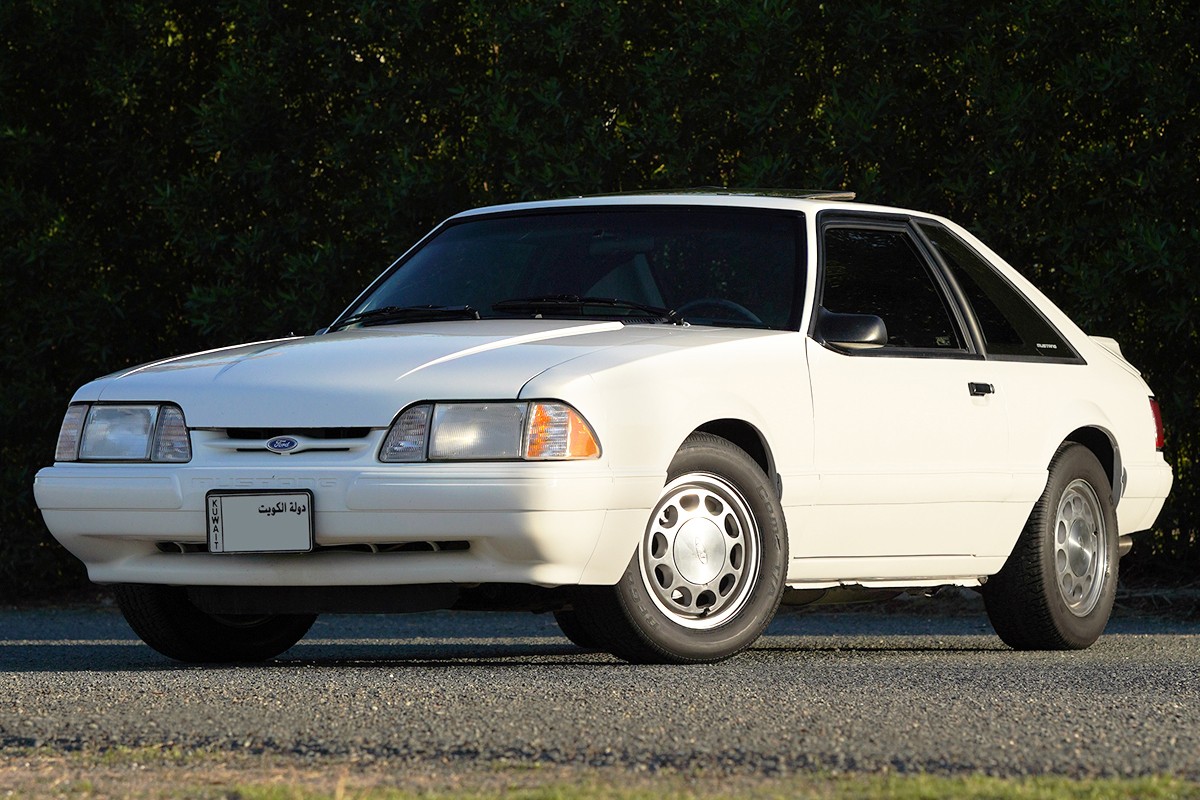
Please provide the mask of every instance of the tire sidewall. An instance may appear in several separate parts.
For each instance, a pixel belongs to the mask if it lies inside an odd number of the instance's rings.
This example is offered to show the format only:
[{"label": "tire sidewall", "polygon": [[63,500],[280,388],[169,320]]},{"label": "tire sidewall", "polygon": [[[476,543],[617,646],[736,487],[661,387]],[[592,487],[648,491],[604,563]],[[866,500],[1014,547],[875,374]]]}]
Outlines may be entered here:
[{"label": "tire sidewall", "polygon": [[787,538],[780,502],[764,473],[748,455],[728,441],[700,434],[685,443],[669,466],[666,484],[686,474],[704,473],[716,476],[733,485],[742,496],[759,530],[760,548],[758,574],[743,605],[725,623],[710,629],[688,628],[673,621],[656,604],[644,582],[641,565],[645,532],[617,587],[617,595],[627,617],[644,641],[682,661],[710,661],[728,657],[752,643],[773,618],[784,589],[787,561]]}]

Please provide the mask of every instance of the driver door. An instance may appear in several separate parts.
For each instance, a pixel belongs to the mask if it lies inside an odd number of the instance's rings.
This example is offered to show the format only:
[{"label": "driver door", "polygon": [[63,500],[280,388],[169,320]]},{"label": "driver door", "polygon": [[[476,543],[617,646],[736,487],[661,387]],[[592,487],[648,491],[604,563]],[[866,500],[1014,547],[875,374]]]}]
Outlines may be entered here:
[{"label": "driver door", "polygon": [[877,315],[888,329],[886,345],[853,347],[821,342],[818,330],[807,341],[814,409],[815,469],[820,477],[811,516],[812,528],[801,533],[797,557],[862,559],[864,573],[879,572],[864,559],[922,556],[972,556],[992,554],[1000,541],[1011,544],[1012,518],[1008,423],[1003,393],[996,390],[992,364],[977,355],[947,282],[905,219],[858,217],[820,219],[819,303],[830,312]]}]

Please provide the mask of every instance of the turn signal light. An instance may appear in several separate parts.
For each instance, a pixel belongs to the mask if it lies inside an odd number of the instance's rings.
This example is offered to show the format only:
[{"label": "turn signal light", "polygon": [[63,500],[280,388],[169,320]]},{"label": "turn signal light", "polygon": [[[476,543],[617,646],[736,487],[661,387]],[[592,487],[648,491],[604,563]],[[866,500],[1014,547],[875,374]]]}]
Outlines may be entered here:
[{"label": "turn signal light", "polygon": [[533,402],[531,408],[527,428],[525,455],[527,459],[549,460],[562,459],[584,459],[598,457],[600,450],[594,434],[589,425],[578,412],[566,404],[551,402]]}]

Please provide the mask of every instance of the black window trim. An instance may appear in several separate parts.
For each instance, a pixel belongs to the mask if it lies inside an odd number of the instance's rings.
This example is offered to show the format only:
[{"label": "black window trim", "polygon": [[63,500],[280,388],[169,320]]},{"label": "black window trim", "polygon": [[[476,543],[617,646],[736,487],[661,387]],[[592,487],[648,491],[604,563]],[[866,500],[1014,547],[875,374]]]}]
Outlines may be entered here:
[{"label": "black window trim", "polygon": [[[978,350],[987,360],[999,362],[1014,362],[1048,364],[1083,365],[1087,363],[1067,337],[1045,315],[1037,304],[1033,302],[1000,271],[996,269],[990,260],[952,230],[936,220],[920,217],[910,217],[911,225],[923,247],[927,250],[948,282],[952,285],[963,314],[970,319],[972,333],[976,338]],[[951,236],[991,268],[994,274],[1012,291],[1022,298],[1037,316],[1070,350],[1072,358],[1048,358],[1026,355],[1005,355],[988,353],[983,335],[972,306],[965,296],[938,249],[921,228],[925,225],[937,227]]]},{"label": "black window trim", "polygon": [[846,349],[823,343],[824,347],[840,354],[856,357],[897,358],[938,358],[958,360],[985,360],[974,316],[963,313],[970,307],[965,304],[959,286],[950,280],[942,260],[933,257],[929,243],[919,232],[910,215],[837,210],[819,211],[816,218],[817,239],[815,296],[813,300],[813,309],[807,334],[816,341],[816,310],[823,300],[825,269],[825,231],[831,228],[844,227],[905,232],[911,237],[934,280],[935,286],[965,347],[950,349],[893,347],[863,348]]}]

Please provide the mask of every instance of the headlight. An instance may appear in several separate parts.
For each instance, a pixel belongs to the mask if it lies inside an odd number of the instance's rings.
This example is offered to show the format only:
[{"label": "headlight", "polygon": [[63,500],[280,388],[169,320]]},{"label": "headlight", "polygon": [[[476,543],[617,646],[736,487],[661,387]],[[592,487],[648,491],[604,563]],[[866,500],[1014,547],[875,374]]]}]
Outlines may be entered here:
[{"label": "headlight", "polygon": [[56,461],[145,461],[182,463],[191,460],[190,440],[182,412],[177,406],[162,404],[97,405],[73,404],[68,409],[63,421],[56,450]]},{"label": "headlight", "polygon": [[521,458],[521,443],[528,403],[506,403],[484,404],[463,403],[459,404],[438,404],[434,406],[428,451],[429,460],[489,459],[488,460]]},{"label": "headlight", "polygon": [[563,460],[597,458],[600,453],[599,445],[590,426],[576,410],[561,402],[538,401],[534,402],[449,403],[423,404],[409,407],[394,422],[380,450],[379,460],[390,463],[427,461],[482,460]]}]

